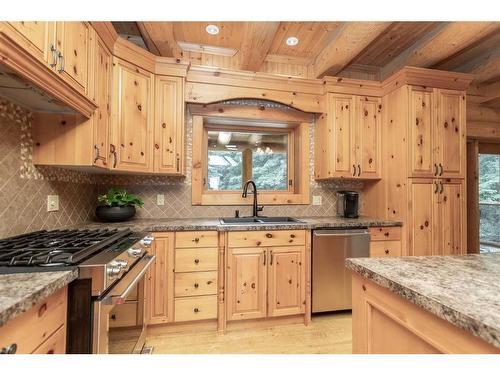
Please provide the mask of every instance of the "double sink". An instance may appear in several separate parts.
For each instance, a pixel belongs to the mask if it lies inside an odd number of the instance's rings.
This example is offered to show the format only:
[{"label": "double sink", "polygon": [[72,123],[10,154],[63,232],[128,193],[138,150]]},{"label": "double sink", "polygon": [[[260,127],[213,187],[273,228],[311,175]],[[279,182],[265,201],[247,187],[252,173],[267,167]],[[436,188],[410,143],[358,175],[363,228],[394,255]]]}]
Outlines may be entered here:
[{"label": "double sink", "polygon": [[297,219],[290,217],[262,217],[258,216],[256,217],[248,217],[226,218],[221,218],[219,219],[222,225],[238,225],[259,224],[263,225],[268,224],[279,224],[300,223],[304,223]]}]

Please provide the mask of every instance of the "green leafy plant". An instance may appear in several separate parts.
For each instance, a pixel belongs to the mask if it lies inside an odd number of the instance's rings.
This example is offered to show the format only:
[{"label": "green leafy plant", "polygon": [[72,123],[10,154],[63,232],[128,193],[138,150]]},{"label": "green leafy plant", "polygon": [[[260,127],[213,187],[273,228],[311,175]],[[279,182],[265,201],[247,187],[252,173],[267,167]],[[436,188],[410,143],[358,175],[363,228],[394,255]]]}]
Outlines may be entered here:
[{"label": "green leafy plant", "polygon": [[112,188],[105,194],[98,196],[98,200],[101,204],[114,207],[120,207],[132,205],[135,206],[142,207],[144,203],[137,195],[127,193],[124,189]]}]

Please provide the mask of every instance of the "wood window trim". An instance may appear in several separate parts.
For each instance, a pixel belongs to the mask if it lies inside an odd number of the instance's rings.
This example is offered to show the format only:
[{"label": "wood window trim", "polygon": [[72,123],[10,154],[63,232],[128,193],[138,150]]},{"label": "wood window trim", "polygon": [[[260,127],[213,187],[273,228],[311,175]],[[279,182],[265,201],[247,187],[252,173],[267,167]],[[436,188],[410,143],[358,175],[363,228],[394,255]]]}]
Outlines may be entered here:
[{"label": "wood window trim", "polygon": [[[303,204],[310,204],[309,183],[309,122],[301,122],[289,130],[291,135],[288,147],[294,151],[289,155],[289,176],[293,176],[293,190],[279,192],[263,191],[258,192],[259,204],[268,205]],[[246,199],[241,196],[241,192],[207,191],[204,187],[203,182],[206,178],[207,162],[207,147],[208,141],[206,127],[204,123],[204,116],[193,115],[193,131],[192,144],[193,148],[192,179],[192,205],[251,205],[253,197],[249,195]],[[267,132],[275,131],[284,132],[282,128],[264,128]],[[230,127],[234,130],[246,129],[241,127]],[[247,127],[246,130],[255,130],[255,127]]]}]

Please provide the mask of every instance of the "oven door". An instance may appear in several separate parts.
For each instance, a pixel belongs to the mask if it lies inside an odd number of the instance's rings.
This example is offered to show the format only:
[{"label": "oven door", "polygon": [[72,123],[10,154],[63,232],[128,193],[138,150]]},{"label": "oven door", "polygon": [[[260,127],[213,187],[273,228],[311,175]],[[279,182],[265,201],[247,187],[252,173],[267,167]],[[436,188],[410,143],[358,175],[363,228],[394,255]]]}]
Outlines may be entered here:
[{"label": "oven door", "polygon": [[152,255],[144,255],[122,278],[111,290],[94,302],[93,307],[93,339],[92,345],[94,354],[122,354],[141,353],[145,340],[146,330],[144,309],[145,305],[145,274],[156,257]]}]

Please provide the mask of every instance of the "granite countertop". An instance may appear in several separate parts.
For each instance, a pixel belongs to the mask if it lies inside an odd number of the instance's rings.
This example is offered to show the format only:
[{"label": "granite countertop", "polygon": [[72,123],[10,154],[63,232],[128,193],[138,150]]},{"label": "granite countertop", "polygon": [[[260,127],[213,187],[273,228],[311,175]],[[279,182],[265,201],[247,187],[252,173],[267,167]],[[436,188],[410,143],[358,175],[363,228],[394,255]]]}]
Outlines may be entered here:
[{"label": "granite countertop", "polygon": [[78,270],[74,269],[69,271],[42,272],[30,273],[4,274],[0,274],[0,326],[31,308],[35,304],[43,300],[68,284],[78,277]]},{"label": "granite countertop", "polygon": [[379,226],[401,226],[402,222],[365,217],[360,217],[356,219],[350,219],[338,217],[296,217],[303,223],[269,224],[257,224],[225,225],[221,224],[218,218],[177,219],[134,219],[126,222],[116,223],[111,223],[91,222],[77,228],[89,229],[114,228],[130,228],[136,231],[156,232],[212,230],[217,231],[283,230],[294,229],[340,228],[378,227]]},{"label": "granite countertop", "polygon": [[441,256],[386,258],[355,258],[347,259],[346,266],[364,277],[406,299],[439,317],[495,346],[500,348],[500,253],[491,253],[463,256]]}]

